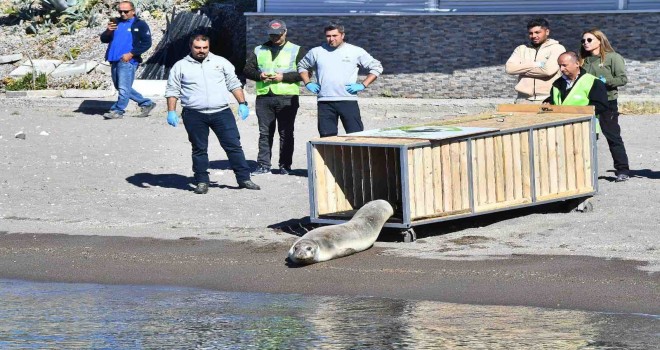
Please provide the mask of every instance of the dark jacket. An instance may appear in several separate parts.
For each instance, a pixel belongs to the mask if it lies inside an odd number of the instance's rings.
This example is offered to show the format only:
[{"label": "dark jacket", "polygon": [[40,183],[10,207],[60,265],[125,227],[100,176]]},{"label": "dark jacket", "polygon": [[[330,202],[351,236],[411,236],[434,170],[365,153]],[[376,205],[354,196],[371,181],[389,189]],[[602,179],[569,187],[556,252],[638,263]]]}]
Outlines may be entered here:
[{"label": "dark jacket", "polygon": [[[132,48],[131,52],[133,55],[133,59],[140,64],[142,61],[141,55],[151,47],[152,41],[150,30],[147,23],[135,16],[135,20],[131,26],[132,42]],[[115,32],[106,30],[100,36],[101,43],[111,43]],[[107,60],[110,45],[106,51],[105,58]],[[121,21],[117,18],[117,22]]]},{"label": "dark jacket", "polygon": [[[261,80],[260,76],[261,72],[258,67],[257,57],[253,50],[248,53],[248,54],[243,72],[246,78],[252,80],[257,81]],[[294,72],[284,73],[282,81],[286,83],[295,83],[301,81],[302,79],[297,71]],[[275,46],[272,42],[268,41],[262,45],[270,48],[274,60],[281,50],[281,46]],[[305,56],[308,51],[301,47],[300,48],[296,57],[296,64]]]},{"label": "dark jacket", "polygon": [[[589,105],[595,106],[595,113],[600,117],[611,117],[611,112],[608,101],[607,89],[604,83],[598,79],[595,79],[588,96],[589,100]],[[561,77],[553,82],[553,87],[559,90],[562,99],[564,101],[571,89],[567,90],[567,83],[563,77]],[[580,68],[580,73],[573,86],[587,73],[584,69]],[[552,91],[550,96],[544,101],[553,105]]]}]

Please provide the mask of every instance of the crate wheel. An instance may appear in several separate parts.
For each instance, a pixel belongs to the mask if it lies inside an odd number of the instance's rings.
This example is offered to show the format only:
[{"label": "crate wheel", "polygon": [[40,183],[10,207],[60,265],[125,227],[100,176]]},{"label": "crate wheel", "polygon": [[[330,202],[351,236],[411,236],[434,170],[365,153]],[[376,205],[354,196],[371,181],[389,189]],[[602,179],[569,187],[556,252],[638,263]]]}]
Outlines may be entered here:
[{"label": "crate wheel", "polygon": [[407,228],[409,229],[402,230],[401,233],[403,240],[404,243],[410,243],[416,241],[417,237],[416,238],[416,234],[413,228]]}]

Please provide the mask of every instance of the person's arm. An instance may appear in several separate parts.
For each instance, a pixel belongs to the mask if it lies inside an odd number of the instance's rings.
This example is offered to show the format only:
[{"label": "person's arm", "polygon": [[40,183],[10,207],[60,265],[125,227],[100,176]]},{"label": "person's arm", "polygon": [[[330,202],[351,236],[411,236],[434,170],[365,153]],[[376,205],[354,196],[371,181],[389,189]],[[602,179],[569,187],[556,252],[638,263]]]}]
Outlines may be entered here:
[{"label": "person's arm", "polygon": [[243,72],[246,78],[255,81],[262,81],[261,76],[260,78],[261,73],[258,67],[257,58],[256,54],[252,51],[248,53],[248,54],[244,68]]},{"label": "person's arm", "polygon": [[239,87],[232,90],[231,91],[232,95],[235,97],[239,104],[243,104],[247,102],[246,101],[243,90],[241,87]]},{"label": "person's arm", "polygon": [[595,79],[591,89],[588,96],[589,100],[589,105],[594,105],[596,115],[602,118],[610,118],[612,113],[611,112],[608,101],[607,90],[603,82],[597,79]]},{"label": "person's arm", "polygon": [[552,45],[552,47],[550,50],[550,54],[547,59],[541,57],[535,62],[535,66],[524,75],[528,77],[541,79],[555,76],[559,70],[558,57],[566,51],[562,45]]},{"label": "person's arm", "polygon": [[606,81],[605,83],[608,88],[614,88],[623,86],[627,84],[628,80],[625,69],[625,62],[622,56],[615,54],[609,54],[612,56],[611,61],[611,71],[612,77],[605,77]]},{"label": "person's arm", "polygon": [[168,111],[169,109],[169,98],[172,97],[176,100],[181,98],[181,73],[180,75],[181,68],[181,64],[177,61],[171,69],[169,73],[168,79],[164,96],[168,99]]},{"label": "person's arm", "polygon": [[103,43],[109,43],[113,40],[114,32],[117,28],[117,20],[118,19],[114,18],[108,22],[106,29],[100,36],[100,41]]},{"label": "person's arm", "polygon": [[133,42],[133,48],[130,53],[131,53],[133,57],[140,56],[147,51],[151,47],[152,43],[152,39],[149,26],[145,21],[139,20],[138,24],[136,25],[136,29],[138,29],[138,42]]},{"label": "person's arm", "polygon": [[310,82],[310,72],[316,64],[314,55],[311,49],[298,63],[298,72],[300,76],[303,83],[306,84]]},{"label": "person's arm", "polygon": [[167,108],[168,112],[172,111],[176,111],[176,107],[178,99],[177,97],[167,97]]},{"label": "person's arm", "polygon": [[524,74],[528,72],[535,67],[534,62],[523,62],[522,59],[521,50],[525,49],[525,45],[519,45],[514,51],[510,57],[507,61],[505,65],[505,72],[510,75],[517,75]]}]

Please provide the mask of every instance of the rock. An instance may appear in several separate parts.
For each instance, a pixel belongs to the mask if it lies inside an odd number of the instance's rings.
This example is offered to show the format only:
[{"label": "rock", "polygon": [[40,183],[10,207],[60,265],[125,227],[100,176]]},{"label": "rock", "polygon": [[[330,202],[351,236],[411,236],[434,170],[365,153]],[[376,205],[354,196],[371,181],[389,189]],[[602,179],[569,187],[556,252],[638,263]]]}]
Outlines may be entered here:
[{"label": "rock", "polygon": [[19,54],[6,55],[0,56],[0,64],[11,63],[19,61],[22,59],[23,59],[23,55],[19,53]]},{"label": "rock", "polygon": [[[63,62],[60,60],[31,60],[34,65],[34,70],[39,74],[43,73],[48,75],[55,70],[57,66]],[[19,67],[12,71],[9,75],[13,77],[21,77],[29,73],[33,72],[32,64],[30,64],[30,60],[26,60]]]},{"label": "rock", "polygon": [[26,139],[26,134],[22,131],[19,132],[15,134],[15,138],[21,139],[24,140]]},{"label": "rock", "polygon": [[133,89],[134,89],[144,96],[149,97],[160,97],[164,96],[167,84],[167,80],[147,80],[135,79],[133,85]]},{"label": "rock", "polygon": [[86,74],[94,69],[98,64],[98,63],[94,61],[90,61],[82,60],[84,61],[72,62],[66,62],[59,65],[50,75],[55,78],[61,77],[65,77],[81,75]]},{"label": "rock", "polygon": [[94,71],[97,72],[107,75],[111,75],[111,66],[109,62],[105,61],[100,63],[96,66]]},{"label": "rock", "polygon": [[49,136],[49,133],[45,131],[41,131],[39,135],[44,136]]}]

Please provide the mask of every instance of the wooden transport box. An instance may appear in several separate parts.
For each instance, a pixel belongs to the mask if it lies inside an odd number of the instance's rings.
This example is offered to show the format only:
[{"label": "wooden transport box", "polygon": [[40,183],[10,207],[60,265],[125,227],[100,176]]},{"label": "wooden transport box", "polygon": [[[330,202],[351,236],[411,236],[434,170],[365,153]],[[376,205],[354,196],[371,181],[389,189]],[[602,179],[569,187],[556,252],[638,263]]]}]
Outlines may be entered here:
[{"label": "wooden transport box", "polygon": [[[382,129],[365,136],[353,134],[311,140],[308,144],[308,172],[311,222],[335,224],[348,221],[359,207],[372,200],[385,199],[393,206],[395,213],[384,226],[402,229],[405,240],[415,239],[413,226],[550,202],[591,197],[597,190],[596,142],[594,110],[592,106],[581,107],[525,105],[500,105],[495,112],[440,121],[413,127],[393,128],[395,136],[385,136],[389,129]],[[437,139],[413,134],[430,130],[451,130]],[[453,137],[453,130],[484,129],[483,130]]]}]

